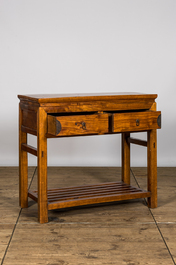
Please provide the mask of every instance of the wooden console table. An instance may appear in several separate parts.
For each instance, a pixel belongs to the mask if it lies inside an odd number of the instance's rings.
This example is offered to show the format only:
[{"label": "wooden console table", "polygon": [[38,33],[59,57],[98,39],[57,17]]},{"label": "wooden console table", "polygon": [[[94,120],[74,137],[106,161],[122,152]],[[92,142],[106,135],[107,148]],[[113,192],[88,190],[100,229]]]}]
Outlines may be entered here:
[{"label": "wooden console table", "polygon": [[[161,112],[156,110],[156,105],[155,100],[158,96],[154,94],[122,93],[111,93],[107,94],[70,94],[42,95],[17,95],[20,100],[19,109],[19,196],[20,206],[24,208],[28,207],[28,196],[38,203],[38,219],[40,223],[44,223],[48,222],[48,210],[76,206],[140,198],[148,197],[148,207],[154,208],[157,207],[157,150],[156,129],[161,128]],[[89,185],[48,190],[47,187],[47,138],[59,137],[95,135],[115,134],[122,133],[122,182],[111,182]],[[148,191],[130,185],[130,143],[146,146],[148,151]],[[28,165],[27,152],[37,156],[38,160],[38,191],[28,191]],[[135,139],[130,137],[131,132],[147,131],[148,137],[146,141]],[[27,133],[37,136],[37,149],[27,144]]]}]

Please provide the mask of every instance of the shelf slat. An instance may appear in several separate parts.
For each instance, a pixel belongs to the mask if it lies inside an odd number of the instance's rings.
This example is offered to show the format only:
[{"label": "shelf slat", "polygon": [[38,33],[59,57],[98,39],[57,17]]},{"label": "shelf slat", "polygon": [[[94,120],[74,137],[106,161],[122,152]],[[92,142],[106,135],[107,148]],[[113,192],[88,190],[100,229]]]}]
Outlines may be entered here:
[{"label": "shelf slat", "polygon": [[[147,191],[128,185],[122,182],[107,182],[109,183],[104,183],[89,185],[70,187],[66,187],[58,189],[54,189],[48,190],[47,194],[48,200],[48,210],[71,207],[76,206],[101,203],[117,201],[135,199],[140,198],[151,197],[151,192]],[[38,200],[38,191],[29,191],[28,196],[32,199],[37,202]]]}]

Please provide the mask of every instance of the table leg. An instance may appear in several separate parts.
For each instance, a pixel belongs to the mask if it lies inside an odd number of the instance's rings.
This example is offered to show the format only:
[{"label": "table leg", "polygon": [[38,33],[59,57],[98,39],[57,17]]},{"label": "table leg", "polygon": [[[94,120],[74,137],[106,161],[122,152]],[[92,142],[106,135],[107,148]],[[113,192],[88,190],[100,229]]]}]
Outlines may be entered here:
[{"label": "table leg", "polygon": [[47,192],[47,140],[46,136],[47,130],[47,114],[44,110],[43,108],[39,107],[37,117],[37,127],[38,125],[37,131],[37,135],[38,155],[38,219],[40,223],[47,223],[48,221],[48,213]]},{"label": "table leg", "polygon": [[127,184],[130,184],[130,143],[128,143],[127,138],[130,137],[130,133],[122,133],[122,181]]},{"label": "table leg", "polygon": [[148,136],[148,142],[147,146],[148,160],[148,191],[152,192],[151,193],[151,197],[149,198],[148,199],[148,207],[152,208],[156,208],[157,206],[157,139],[156,130],[151,130],[147,132]]},{"label": "table leg", "polygon": [[22,122],[22,118],[23,112],[19,104],[19,204],[21,207],[22,208],[27,208],[28,206],[28,159],[27,152],[23,151],[21,148],[21,144],[23,143],[27,144],[27,133],[22,132],[21,128]]}]

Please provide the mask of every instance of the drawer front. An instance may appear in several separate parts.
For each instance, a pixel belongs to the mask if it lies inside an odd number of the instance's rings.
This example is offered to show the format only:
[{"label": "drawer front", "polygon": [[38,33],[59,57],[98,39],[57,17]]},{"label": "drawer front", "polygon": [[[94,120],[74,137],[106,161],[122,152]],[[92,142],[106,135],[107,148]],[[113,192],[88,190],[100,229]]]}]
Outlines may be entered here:
[{"label": "drawer front", "polygon": [[112,132],[119,132],[142,131],[161,128],[161,112],[159,111],[145,111],[147,112],[143,112],[123,113],[114,113],[112,119]]},{"label": "drawer front", "polygon": [[93,114],[91,115],[86,115],[56,116],[48,115],[48,133],[57,136],[82,135],[97,134],[101,134],[108,133],[109,129],[109,115],[107,114]]}]

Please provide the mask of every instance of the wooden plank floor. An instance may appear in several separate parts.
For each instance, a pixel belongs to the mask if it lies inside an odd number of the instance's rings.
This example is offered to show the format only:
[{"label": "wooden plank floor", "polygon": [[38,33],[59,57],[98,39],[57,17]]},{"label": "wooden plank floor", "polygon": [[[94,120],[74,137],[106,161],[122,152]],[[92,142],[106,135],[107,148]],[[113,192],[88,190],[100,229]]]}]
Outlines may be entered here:
[{"label": "wooden plank floor", "polygon": [[[66,210],[57,210],[49,211],[49,217],[50,223],[40,225],[37,220],[37,204],[29,198],[29,208],[21,210],[18,205],[18,167],[0,167],[0,265],[32,265],[36,264],[53,265],[109,264],[130,265],[172,265],[176,263],[176,168],[158,168],[158,208],[154,209],[148,209],[144,199],[114,203],[108,205],[104,204],[100,206],[71,208]],[[48,186],[50,189],[60,187],[91,184],[109,181],[120,181],[120,168],[76,168],[53,167],[48,169]],[[131,168],[131,184],[146,190],[146,168]],[[35,168],[29,168],[29,185],[31,190],[37,189],[37,172]]]}]

